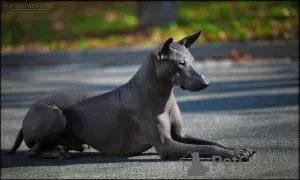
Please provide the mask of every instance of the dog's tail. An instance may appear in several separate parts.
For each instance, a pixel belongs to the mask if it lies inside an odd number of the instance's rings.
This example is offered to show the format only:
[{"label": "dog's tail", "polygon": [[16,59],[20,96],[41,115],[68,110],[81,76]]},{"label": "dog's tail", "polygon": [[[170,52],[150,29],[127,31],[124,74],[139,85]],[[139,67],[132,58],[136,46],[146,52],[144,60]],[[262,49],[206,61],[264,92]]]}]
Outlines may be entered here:
[{"label": "dog's tail", "polygon": [[5,153],[8,155],[9,155],[15,152],[20,146],[23,140],[23,136],[22,127],[19,131],[19,132],[17,136],[14,144],[12,148],[7,152]]}]

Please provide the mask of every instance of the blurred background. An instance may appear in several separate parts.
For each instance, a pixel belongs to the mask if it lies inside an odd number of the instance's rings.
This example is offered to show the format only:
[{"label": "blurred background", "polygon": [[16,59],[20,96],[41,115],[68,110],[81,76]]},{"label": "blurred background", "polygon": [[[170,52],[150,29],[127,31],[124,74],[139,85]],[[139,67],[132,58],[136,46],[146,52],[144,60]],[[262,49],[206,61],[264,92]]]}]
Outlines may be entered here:
[{"label": "blurred background", "polygon": [[48,51],[58,50],[91,49],[113,48],[126,46],[131,47],[152,47],[172,36],[176,41],[201,29],[203,31],[202,36],[197,42],[198,44],[209,43],[217,43],[240,42],[260,40],[292,40],[299,39],[299,1],[215,1],[211,2],[207,1],[154,1],[150,2],[140,1],[79,1],[81,2],[72,1],[60,2],[54,1],[52,10],[29,13],[7,12],[1,11],[1,52]]}]

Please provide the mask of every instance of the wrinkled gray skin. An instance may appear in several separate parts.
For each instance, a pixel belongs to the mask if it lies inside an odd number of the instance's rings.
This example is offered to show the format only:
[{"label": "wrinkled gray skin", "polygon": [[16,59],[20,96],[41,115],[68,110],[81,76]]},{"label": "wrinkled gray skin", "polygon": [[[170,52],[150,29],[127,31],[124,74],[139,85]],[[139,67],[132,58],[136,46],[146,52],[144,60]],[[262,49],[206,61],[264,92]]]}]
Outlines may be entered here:
[{"label": "wrinkled gray skin", "polygon": [[198,73],[194,66],[194,59],[189,50],[190,46],[197,40],[200,35],[201,31],[174,43],[172,37],[160,45],[150,54],[146,58],[139,70],[127,83],[112,91],[99,95],[82,93],[53,95],[34,104],[26,115],[14,146],[7,154],[14,152],[20,145],[23,139],[29,148],[28,157],[49,158],[58,158],[67,159],[71,157],[67,150],[84,151],[83,144],[87,144],[105,155],[122,156],[129,156],[138,155],[154,146],[161,159],[177,159],[196,151],[202,157],[220,156],[225,158],[249,160],[255,152],[248,149],[237,149],[225,147],[216,143],[189,136],[183,132],[183,123],[180,111],[173,94],[173,86],[179,86],[184,90],[199,91],[207,87],[209,83],[203,75]]}]

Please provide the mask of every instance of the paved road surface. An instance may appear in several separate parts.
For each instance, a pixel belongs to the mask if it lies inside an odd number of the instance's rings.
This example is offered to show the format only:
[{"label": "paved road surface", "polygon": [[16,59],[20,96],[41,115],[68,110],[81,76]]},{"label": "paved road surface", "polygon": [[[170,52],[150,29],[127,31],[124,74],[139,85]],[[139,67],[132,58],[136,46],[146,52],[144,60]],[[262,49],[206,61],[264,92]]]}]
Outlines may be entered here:
[{"label": "paved road surface", "polygon": [[95,91],[101,93],[109,91],[129,80],[140,66],[113,67],[103,68],[94,64],[81,66],[75,65],[69,65],[51,68],[8,70],[2,70],[1,75],[1,178],[150,178],[299,178],[298,170],[299,166],[298,141],[299,128],[298,124],[299,116],[298,111],[299,103],[298,98],[299,74],[298,61],[293,61],[286,59],[279,59],[270,61],[256,61],[240,65],[227,60],[218,63],[212,62],[197,63],[197,68],[203,72],[211,82],[210,86],[202,92],[193,93],[175,88],[175,93],[185,121],[185,130],[192,135],[216,141],[228,146],[241,147],[249,147],[258,151],[257,155],[248,163],[215,163],[205,160],[202,164],[210,168],[206,175],[194,177],[188,175],[186,171],[191,165],[191,161],[174,161],[162,162],[156,154],[153,148],[148,151],[143,155],[129,158],[112,158],[100,156],[93,150],[83,153],[79,158],[67,161],[51,160],[28,160],[24,155],[27,149],[23,143],[19,151],[11,156],[7,156],[2,153],[12,146],[16,135],[21,125],[22,120],[30,105],[37,100],[55,92],[71,90],[76,91]]}]

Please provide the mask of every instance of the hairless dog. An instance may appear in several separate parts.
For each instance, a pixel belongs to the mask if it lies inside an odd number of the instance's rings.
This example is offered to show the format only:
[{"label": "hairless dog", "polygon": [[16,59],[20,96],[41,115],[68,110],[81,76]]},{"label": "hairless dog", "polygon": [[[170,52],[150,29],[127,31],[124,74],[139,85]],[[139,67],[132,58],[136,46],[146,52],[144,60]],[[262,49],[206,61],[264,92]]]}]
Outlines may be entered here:
[{"label": "hairless dog", "polygon": [[177,42],[173,42],[173,38],[168,39],[147,56],[139,69],[127,83],[109,92],[102,94],[78,93],[69,93],[54,95],[39,101],[32,105],[25,117],[15,143],[8,154],[15,152],[19,147],[23,140],[30,149],[26,156],[30,158],[51,158],[68,159],[72,157],[68,150],[84,151],[84,144],[91,146],[102,154],[116,156],[130,156],[139,155],[153,146],[161,159],[178,159],[192,152],[198,152],[200,157],[206,157],[219,156],[224,158],[249,160],[255,152],[248,148],[244,149],[238,149],[224,146],[220,144],[191,136],[183,132],[183,122],[180,110],[176,102],[173,92],[173,87],[178,86],[182,89],[194,92],[203,90],[210,84],[203,74],[197,72],[194,65],[194,59],[189,50],[192,44],[197,40],[201,33],[200,31],[192,35],[188,36]]}]

